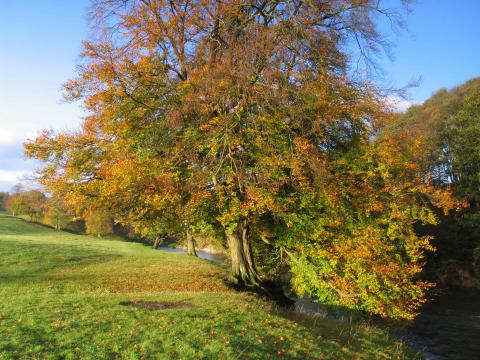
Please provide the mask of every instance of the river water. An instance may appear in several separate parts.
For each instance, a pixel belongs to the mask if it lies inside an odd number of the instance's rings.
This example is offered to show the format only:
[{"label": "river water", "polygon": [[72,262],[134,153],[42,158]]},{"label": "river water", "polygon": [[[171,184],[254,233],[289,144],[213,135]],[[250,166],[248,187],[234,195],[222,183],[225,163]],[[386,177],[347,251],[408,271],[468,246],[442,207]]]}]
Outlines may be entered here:
[{"label": "river water", "polygon": [[[400,328],[391,326],[387,327],[392,337],[400,339],[424,355],[426,360],[480,360],[480,290],[474,290],[462,288],[447,289],[433,296],[433,300],[427,303],[421,308],[420,314],[408,327]],[[343,322],[348,322],[348,316],[338,311],[328,310],[321,305],[314,303],[309,297],[302,297],[295,302],[295,311],[308,314],[316,314],[322,317],[328,317]],[[386,327],[385,323],[375,321],[376,324],[382,327]]]},{"label": "river water", "polygon": [[411,346],[424,354],[427,360],[480,360],[480,290],[475,290],[459,288],[453,288],[435,296],[434,300],[424,305],[419,316],[415,320],[400,336]]},{"label": "river water", "polygon": [[[220,254],[216,254],[204,251],[198,250],[196,250],[197,256],[200,258],[204,259],[209,260],[216,263],[223,263],[225,259],[225,257]],[[161,246],[162,247],[158,247],[158,250],[170,252],[186,254],[188,250],[181,248],[175,248],[171,247]]]},{"label": "river water", "polygon": [[[391,329],[392,335],[403,340],[412,347],[423,354],[427,360],[480,360],[480,290],[472,290],[459,288],[444,291],[433,296],[434,299],[423,306],[420,314],[410,326],[401,330]],[[326,311],[320,306],[314,303],[308,298],[297,299],[295,306],[295,311],[303,313],[319,313],[323,316],[328,316]],[[197,251],[198,257],[218,263],[224,262],[225,256],[202,251]],[[159,250],[178,253],[186,253],[186,249],[182,249],[167,247],[159,247]],[[346,320],[341,315],[336,314],[337,320]]]}]

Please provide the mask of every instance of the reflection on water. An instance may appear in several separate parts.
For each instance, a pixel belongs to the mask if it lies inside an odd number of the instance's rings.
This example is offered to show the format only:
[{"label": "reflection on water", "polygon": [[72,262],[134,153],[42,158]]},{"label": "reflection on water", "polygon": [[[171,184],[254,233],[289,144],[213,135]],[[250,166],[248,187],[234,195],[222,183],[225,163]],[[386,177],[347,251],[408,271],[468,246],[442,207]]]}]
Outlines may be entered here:
[{"label": "reflection on water", "polygon": [[[422,307],[419,315],[411,325],[406,328],[400,329],[393,327],[389,328],[391,335],[403,340],[413,348],[422,353],[427,360],[480,360],[480,290],[450,289]],[[342,322],[348,321],[348,316],[340,311],[333,310],[312,301],[309,297],[305,296],[296,300],[295,305],[295,312],[310,314],[314,316],[327,317]],[[379,326],[386,326],[382,321]]]},{"label": "reflection on water", "polygon": [[[223,263],[225,259],[225,257],[220,254],[215,254],[208,252],[197,250],[196,252],[199,258],[205,259],[216,263]],[[162,246],[158,248],[158,250],[184,254],[188,253],[186,249]]]},{"label": "reflection on water", "polygon": [[428,360],[472,359],[480,359],[480,290],[452,289],[439,296],[433,301],[427,304],[421,309],[421,313],[408,329],[405,335],[405,339],[410,345],[423,353]]}]

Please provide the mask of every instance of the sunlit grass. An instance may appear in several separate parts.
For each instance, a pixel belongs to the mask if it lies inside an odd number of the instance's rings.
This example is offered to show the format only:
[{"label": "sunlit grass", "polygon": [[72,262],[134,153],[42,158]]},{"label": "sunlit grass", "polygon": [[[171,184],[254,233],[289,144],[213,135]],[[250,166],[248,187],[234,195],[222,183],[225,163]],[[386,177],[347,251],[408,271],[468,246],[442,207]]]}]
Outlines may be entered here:
[{"label": "sunlit grass", "polygon": [[[279,357],[305,359],[391,359],[416,358],[400,343],[389,339],[382,330],[364,325],[346,326],[327,320],[305,321],[251,294],[235,292],[224,284],[225,269],[207,261],[179,254],[156,251],[140,244],[102,239],[56,231],[15,218],[0,215],[0,359],[261,359],[269,359]],[[122,305],[121,301],[182,301],[190,303],[195,307],[164,310],[151,310]]]}]

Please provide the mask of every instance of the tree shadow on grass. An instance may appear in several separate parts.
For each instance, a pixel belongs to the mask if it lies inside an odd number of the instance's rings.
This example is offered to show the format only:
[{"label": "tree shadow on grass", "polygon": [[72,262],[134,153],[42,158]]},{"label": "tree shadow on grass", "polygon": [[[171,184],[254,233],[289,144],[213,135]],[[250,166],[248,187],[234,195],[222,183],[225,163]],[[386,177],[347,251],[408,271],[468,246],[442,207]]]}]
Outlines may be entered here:
[{"label": "tree shadow on grass", "polygon": [[[49,333],[45,330],[37,326],[28,326],[17,321],[10,329],[10,333],[15,334],[15,338],[14,336],[5,337],[1,343],[0,341],[0,353],[4,356],[9,356],[13,359],[28,358],[23,356],[29,356],[33,355],[32,358],[36,356],[39,350],[44,353],[52,354],[61,352],[61,347],[56,340],[55,336]],[[22,341],[16,341],[14,340],[20,336]]]},{"label": "tree shadow on grass", "polygon": [[[206,349],[204,344],[192,341],[188,338],[184,339],[188,346],[206,354],[204,358],[215,359],[219,358],[238,359],[267,359],[279,357],[291,359],[341,359],[352,358],[348,345],[349,333],[341,328],[337,329],[332,322],[327,322],[321,326],[313,326],[311,319],[293,318],[285,315],[285,311],[274,308],[270,312],[266,309],[256,310],[254,300],[251,307],[244,310],[224,308],[220,310],[221,316],[212,315],[207,306],[204,313],[190,312],[185,312],[181,315],[183,321],[199,328],[213,341],[222,338],[226,345],[221,348],[215,347]],[[228,342],[223,336],[228,333]],[[372,341],[372,345],[377,345],[376,341]]]},{"label": "tree shadow on grass", "polygon": [[[240,286],[231,282],[225,279],[225,284],[236,291],[248,293],[265,300],[274,301],[271,313],[298,325],[300,330],[299,336],[314,333],[320,338],[323,347],[330,356],[350,356],[356,352],[363,353],[372,351],[372,358],[382,357],[393,358],[411,358],[418,359],[423,358],[419,353],[406,347],[401,339],[390,336],[389,328],[401,328],[408,324],[404,321],[384,320],[379,321],[378,317],[372,316],[365,312],[352,310],[344,307],[315,304],[316,308],[303,310],[298,308],[297,301],[286,295],[283,290],[282,283],[272,281],[266,282],[263,288],[257,288]],[[238,340],[238,348],[247,347],[250,345]],[[345,351],[345,346],[351,347],[352,351]],[[305,358],[310,358],[308,353],[304,353]],[[265,351],[272,348],[263,346]],[[262,346],[255,343],[253,347]],[[280,357],[283,353],[276,353]]]},{"label": "tree shadow on grass", "polygon": [[0,279],[3,283],[33,280],[48,276],[54,271],[62,268],[69,269],[73,269],[82,266],[110,261],[121,256],[116,254],[104,254],[89,250],[79,248],[75,246],[71,245],[66,253],[65,246],[59,247],[57,245],[45,244],[19,244],[14,247],[11,243],[3,247],[0,242],[0,254],[2,254],[2,262],[0,266]]},{"label": "tree shadow on grass", "polygon": [[224,280],[224,284],[229,288],[238,292],[249,293],[254,294],[259,297],[265,300],[272,301],[279,306],[289,308],[293,307],[295,301],[285,295],[283,288],[283,284],[279,282],[271,280],[267,280],[263,282],[260,287],[248,286],[232,282],[227,276]]}]

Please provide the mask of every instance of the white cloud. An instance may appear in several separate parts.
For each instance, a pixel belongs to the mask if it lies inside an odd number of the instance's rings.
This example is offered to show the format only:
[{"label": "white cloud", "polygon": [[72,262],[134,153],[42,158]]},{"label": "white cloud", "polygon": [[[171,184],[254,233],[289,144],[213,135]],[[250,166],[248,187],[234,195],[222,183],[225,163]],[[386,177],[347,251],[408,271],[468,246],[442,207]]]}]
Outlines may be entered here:
[{"label": "white cloud", "polygon": [[388,97],[387,102],[390,106],[394,107],[396,111],[401,112],[405,112],[409,108],[414,105],[418,105],[420,103],[410,100],[394,95]]},{"label": "white cloud", "polygon": [[22,143],[23,141],[20,135],[6,130],[0,127],[0,191],[9,191],[14,184],[22,181],[27,178],[31,178],[33,169],[35,168],[37,163],[33,160],[23,158],[23,147]]},{"label": "white cloud", "polygon": [[22,177],[28,175],[28,171],[5,170],[0,170],[0,182],[13,183],[20,181]]},{"label": "white cloud", "polygon": [[15,134],[8,130],[3,128],[0,128],[0,144],[10,144],[15,142],[16,139],[17,141]]},{"label": "white cloud", "polygon": [[10,129],[4,125],[0,129],[0,145],[15,145],[19,143],[23,143],[26,139],[35,139],[38,134],[38,130],[37,132],[33,131],[15,131],[14,129]]}]

